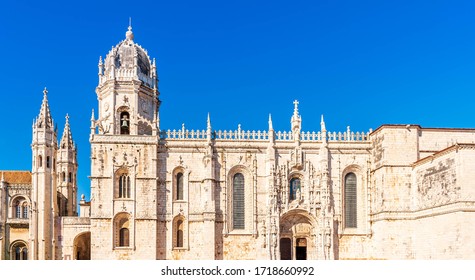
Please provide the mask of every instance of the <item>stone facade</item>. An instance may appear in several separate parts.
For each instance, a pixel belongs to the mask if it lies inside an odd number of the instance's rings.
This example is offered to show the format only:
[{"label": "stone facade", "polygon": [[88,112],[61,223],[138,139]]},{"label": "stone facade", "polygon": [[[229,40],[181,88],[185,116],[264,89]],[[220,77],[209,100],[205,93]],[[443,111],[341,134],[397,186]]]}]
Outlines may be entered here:
[{"label": "stone facade", "polygon": [[21,180],[12,172],[2,172],[0,191],[0,258],[5,259],[206,259],[269,259],[475,259],[475,186],[475,129],[441,129],[423,128],[417,125],[384,125],[371,132],[354,132],[349,129],[342,133],[327,131],[323,117],[318,132],[301,131],[301,118],[296,100],[288,132],[274,131],[271,116],[267,129],[259,131],[214,131],[209,115],[204,130],[164,130],[160,129],[158,77],[155,63],[143,48],[135,43],[130,27],[125,39],[99,60],[98,114],[92,113],[90,134],[91,152],[91,202],[80,199],[78,216],[76,186],[76,151],[68,123],[58,146],[50,114],[46,92],[39,115],[33,127],[33,172],[24,172]]}]

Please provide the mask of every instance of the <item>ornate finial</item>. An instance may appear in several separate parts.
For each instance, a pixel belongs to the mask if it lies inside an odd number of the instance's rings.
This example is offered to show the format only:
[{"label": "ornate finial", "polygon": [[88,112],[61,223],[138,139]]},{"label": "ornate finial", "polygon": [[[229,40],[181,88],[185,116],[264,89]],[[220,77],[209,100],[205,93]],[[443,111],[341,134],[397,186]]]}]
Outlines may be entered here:
[{"label": "ornate finial", "polygon": [[210,114],[208,111],[207,122],[207,129],[210,130],[211,130]]},{"label": "ornate finial", "polygon": [[273,130],[273,125],[272,121],[271,114],[269,114],[269,130]]},{"label": "ornate finial", "polygon": [[132,31],[131,21],[131,17],[129,17],[129,22],[128,31],[126,33],[126,39],[128,40],[132,40],[134,39],[134,35]]},{"label": "ornate finial", "polygon": [[45,87],[43,91],[45,97],[48,93],[48,91],[46,87]]},{"label": "ornate finial", "polygon": [[94,116],[95,118],[94,113],[94,109],[92,109],[91,120],[92,121],[94,121]]},{"label": "ornate finial", "polygon": [[293,102],[294,106],[294,115],[296,115],[297,117],[298,113],[298,104],[299,104],[298,100],[296,100]]},{"label": "ornate finial", "polygon": [[66,124],[69,124],[69,114],[67,113],[65,117],[66,121]]},{"label": "ornate finial", "polygon": [[321,131],[326,131],[326,125],[325,127],[324,117],[322,113],[321,118]]}]

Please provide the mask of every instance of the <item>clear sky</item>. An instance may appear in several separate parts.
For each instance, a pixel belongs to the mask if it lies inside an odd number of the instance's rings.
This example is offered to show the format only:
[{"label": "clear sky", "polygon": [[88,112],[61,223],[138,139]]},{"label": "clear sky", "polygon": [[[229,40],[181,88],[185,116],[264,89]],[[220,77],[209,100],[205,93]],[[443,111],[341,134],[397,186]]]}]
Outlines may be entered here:
[{"label": "clear sky", "polygon": [[0,170],[31,170],[31,126],[40,109],[43,87],[48,87],[51,111],[60,135],[64,128],[65,116],[69,112],[73,136],[79,149],[79,192],[89,197],[90,147],[88,142],[91,110],[97,108],[96,88],[98,56],[105,56],[112,46],[124,39],[130,16],[136,41],[157,59],[161,105],[161,129],[180,129],[183,122],[190,129],[205,129],[208,111],[214,129],[236,129],[239,123],[245,129],[266,130],[269,112],[276,130],[289,130],[294,100],[298,98],[303,130],[319,130],[320,115],[324,114],[328,131],[345,131],[348,124],[352,130],[366,131],[384,124],[418,124],[424,127],[475,127],[474,104],[475,78],[475,1],[362,1],[315,0],[311,1],[195,1],[5,1],[1,4],[0,91],[2,114],[0,141]]}]

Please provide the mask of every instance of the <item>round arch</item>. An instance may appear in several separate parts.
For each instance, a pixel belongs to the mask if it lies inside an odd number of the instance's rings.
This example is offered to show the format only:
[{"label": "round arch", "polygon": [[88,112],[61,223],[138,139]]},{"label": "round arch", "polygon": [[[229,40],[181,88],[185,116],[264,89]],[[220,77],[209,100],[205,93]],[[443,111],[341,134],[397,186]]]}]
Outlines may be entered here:
[{"label": "round arch", "polygon": [[74,260],[90,260],[91,258],[91,233],[88,231],[84,232],[82,232],[77,235],[74,239],[73,244],[74,247],[73,252]]}]

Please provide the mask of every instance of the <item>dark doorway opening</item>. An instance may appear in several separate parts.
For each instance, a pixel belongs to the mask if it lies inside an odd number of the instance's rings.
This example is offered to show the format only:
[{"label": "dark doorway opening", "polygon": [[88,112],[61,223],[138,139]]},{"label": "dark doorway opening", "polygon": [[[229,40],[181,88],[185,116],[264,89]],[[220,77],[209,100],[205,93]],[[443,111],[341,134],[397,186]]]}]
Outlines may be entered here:
[{"label": "dark doorway opening", "polygon": [[306,260],[307,258],[307,243],[305,238],[299,238],[298,240],[297,238],[296,256],[296,260]]},{"label": "dark doorway opening", "polygon": [[292,259],[291,246],[291,239],[287,238],[282,238],[280,241],[280,250],[281,260],[290,260]]}]

